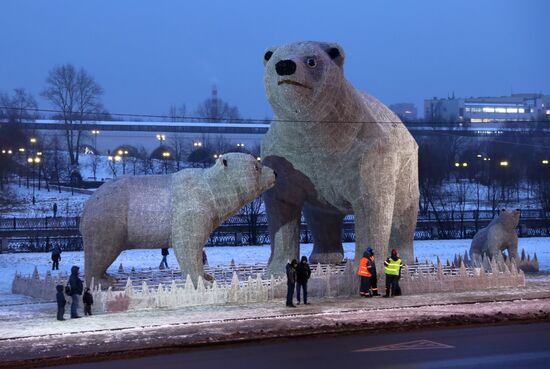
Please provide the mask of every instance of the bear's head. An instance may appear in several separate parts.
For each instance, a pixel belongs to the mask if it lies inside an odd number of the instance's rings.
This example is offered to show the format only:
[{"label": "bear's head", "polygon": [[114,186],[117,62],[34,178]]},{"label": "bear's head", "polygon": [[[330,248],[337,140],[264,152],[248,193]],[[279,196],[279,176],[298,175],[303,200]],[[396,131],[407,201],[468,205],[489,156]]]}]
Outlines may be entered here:
[{"label": "bear's head", "polygon": [[335,99],[344,82],[343,70],[344,52],[339,45],[331,43],[324,43],[308,41],[295,43],[267,49],[264,54],[264,85],[267,97],[274,111],[280,119],[298,120],[315,120],[319,118],[318,114],[328,102]]},{"label": "bear's head", "polygon": [[213,169],[219,174],[218,178],[235,189],[238,196],[239,207],[253,200],[267,190],[274,186],[276,173],[270,168],[262,165],[261,162],[251,155],[242,153],[226,153],[219,157],[214,165]]},{"label": "bear's head", "polygon": [[518,209],[502,209],[498,217],[498,222],[504,226],[506,230],[512,230],[516,228],[518,226],[519,222],[520,214],[520,210]]}]

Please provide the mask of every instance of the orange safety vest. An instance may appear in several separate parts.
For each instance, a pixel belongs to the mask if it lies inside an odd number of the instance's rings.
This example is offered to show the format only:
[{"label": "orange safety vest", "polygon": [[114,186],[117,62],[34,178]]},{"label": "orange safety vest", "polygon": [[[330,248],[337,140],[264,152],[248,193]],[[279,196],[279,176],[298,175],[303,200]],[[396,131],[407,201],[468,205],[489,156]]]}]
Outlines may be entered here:
[{"label": "orange safety vest", "polygon": [[360,259],[359,269],[358,270],[357,275],[364,277],[371,277],[372,275],[368,269],[367,267],[368,261],[369,260],[365,257],[364,257]]}]

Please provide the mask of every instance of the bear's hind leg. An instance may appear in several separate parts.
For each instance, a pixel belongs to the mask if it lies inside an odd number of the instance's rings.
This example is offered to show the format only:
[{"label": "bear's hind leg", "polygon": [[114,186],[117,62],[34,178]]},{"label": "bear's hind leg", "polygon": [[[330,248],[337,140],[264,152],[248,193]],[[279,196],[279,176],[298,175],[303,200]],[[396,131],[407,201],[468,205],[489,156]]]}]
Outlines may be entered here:
[{"label": "bear's hind leg", "polygon": [[337,264],[342,262],[344,255],[342,243],[342,224],[344,215],[333,211],[316,208],[306,204],[304,208],[304,215],[306,222],[312,233],[314,243],[312,252],[310,256],[310,263],[320,263]]}]

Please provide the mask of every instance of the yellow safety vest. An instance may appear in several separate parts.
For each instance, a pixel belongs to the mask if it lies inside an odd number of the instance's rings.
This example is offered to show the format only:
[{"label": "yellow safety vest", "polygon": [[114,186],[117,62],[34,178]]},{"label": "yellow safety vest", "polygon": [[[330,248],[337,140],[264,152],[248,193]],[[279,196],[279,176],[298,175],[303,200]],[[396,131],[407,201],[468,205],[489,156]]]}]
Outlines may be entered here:
[{"label": "yellow safety vest", "polygon": [[385,264],[385,274],[392,275],[399,275],[400,269],[402,262],[400,258],[396,260],[391,259],[393,258],[389,258],[389,263],[386,259]]}]

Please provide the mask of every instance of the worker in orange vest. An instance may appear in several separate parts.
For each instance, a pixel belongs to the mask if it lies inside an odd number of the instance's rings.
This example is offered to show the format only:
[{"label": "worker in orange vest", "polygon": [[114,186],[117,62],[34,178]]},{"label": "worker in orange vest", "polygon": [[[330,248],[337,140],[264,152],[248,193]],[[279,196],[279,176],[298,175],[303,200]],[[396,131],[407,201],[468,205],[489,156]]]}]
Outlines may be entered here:
[{"label": "worker in orange vest", "polygon": [[356,273],[361,277],[360,284],[360,296],[365,297],[372,297],[372,293],[370,289],[370,279],[372,275],[369,269],[371,268],[369,261],[369,255],[368,251],[365,251],[362,258],[360,259],[358,272]]}]

